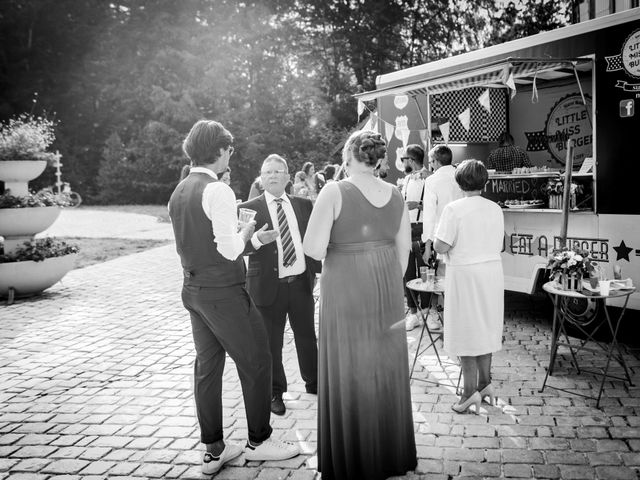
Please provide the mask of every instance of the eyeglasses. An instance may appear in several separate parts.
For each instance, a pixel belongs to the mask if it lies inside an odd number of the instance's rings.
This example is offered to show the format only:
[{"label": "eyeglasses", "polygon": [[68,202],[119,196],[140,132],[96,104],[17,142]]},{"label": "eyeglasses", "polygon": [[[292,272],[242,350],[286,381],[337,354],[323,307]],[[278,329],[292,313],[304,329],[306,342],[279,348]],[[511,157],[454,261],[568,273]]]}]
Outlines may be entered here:
[{"label": "eyeglasses", "polygon": [[412,160],[412,157],[404,156],[406,157],[400,157],[401,161]]},{"label": "eyeglasses", "polygon": [[270,170],[266,171],[261,171],[261,175],[267,176],[274,175],[280,175],[288,173],[286,170]]}]

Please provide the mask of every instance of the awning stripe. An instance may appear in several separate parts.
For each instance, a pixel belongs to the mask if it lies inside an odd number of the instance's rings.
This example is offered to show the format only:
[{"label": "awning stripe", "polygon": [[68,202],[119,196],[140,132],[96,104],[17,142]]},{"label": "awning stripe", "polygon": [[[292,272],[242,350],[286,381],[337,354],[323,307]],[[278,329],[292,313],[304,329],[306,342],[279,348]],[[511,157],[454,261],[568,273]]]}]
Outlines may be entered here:
[{"label": "awning stripe", "polygon": [[417,95],[436,94],[473,87],[504,84],[510,72],[514,74],[514,79],[526,77],[550,71],[559,71],[564,76],[572,75],[574,65],[580,70],[589,70],[592,66],[593,60],[589,58],[555,59],[542,58],[524,59],[510,58],[482,66],[468,69],[455,73],[438,76],[434,75],[427,79],[413,82],[408,84],[379,89],[354,95],[358,99],[366,101],[388,95],[401,94]]}]

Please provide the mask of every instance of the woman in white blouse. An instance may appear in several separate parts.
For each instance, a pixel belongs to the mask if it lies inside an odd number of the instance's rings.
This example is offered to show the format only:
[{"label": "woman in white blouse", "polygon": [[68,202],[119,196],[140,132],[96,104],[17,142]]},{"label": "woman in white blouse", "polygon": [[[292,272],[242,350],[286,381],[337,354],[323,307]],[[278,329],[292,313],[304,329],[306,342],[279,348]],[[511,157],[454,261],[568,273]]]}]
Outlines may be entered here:
[{"label": "woman in white blouse", "polygon": [[444,209],[435,234],[434,250],[446,256],[447,272],[445,279],[445,297],[444,348],[451,355],[460,357],[465,389],[459,403],[452,406],[454,411],[464,414],[471,405],[475,405],[475,412],[479,413],[481,401],[487,396],[492,405],[494,397],[490,376],[492,353],[501,349],[504,318],[504,280],[500,253],[503,247],[504,221],[502,210],[497,204],[480,196],[489,176],[482,162],[475,160],[466,160],[457,167],[455,177],[465,197],[448,204]]}]

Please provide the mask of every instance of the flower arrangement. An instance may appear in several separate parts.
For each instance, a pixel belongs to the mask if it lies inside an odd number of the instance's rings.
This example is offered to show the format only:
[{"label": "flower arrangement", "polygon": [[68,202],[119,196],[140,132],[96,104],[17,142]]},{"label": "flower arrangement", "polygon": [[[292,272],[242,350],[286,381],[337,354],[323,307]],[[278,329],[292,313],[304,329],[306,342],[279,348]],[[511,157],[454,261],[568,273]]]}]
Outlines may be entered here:
[{"label": "flower arrangement", "polygon": [[59,153],[48,152],[47,150],[51,145],[55,139],[55,122],[42,117],[37,117],[30,114],[22,114],[0,125],[0,161],[19,160],[46,160],[53,164],[59,157]]},{"label": "flower arrangement", "polygon": [[50,191],[42,191],[35,194],[30,194],[26,196],[14,196],[9,193],[0,194],[0,209],[11,208],[46,207],[51,206],[70,206],[72,203],[69,194],[62,193],[57,195]]},{"label": "flower arrangement", "polygon": [[582,277],[589,278],[594,271],[596,263],[589,256],[587,251],[576,248],[569,248],[565,247],[563,248],[554,250],[549,258],[547,267],[550,271],[549,277],[556,279],[563,274],[571,275],[572,274],[577,274]]},{"label": "flower arrangement", "polygon": [[79,250],[77,246],[67,244],[66,242],[48,237],[43,239],[37,239],[30,241],[24,242],[23,246],[15,250],[8,254],[0,254],[0,264],[5,263],[27,261],[33,261],[37,262],[42,261],[48,258],[59,257],[78,252]]},{"label": "flower arrangement", "polygon": [[[549,178],[546,184],[543,188],[544,193],[548,195],[562,195],[564,190],[564,183],[563,179],[558,177],[554,178]],[[584,189],[583,185],[574,183],[572,181],[570,190],[571,194],[582,194]]]}]

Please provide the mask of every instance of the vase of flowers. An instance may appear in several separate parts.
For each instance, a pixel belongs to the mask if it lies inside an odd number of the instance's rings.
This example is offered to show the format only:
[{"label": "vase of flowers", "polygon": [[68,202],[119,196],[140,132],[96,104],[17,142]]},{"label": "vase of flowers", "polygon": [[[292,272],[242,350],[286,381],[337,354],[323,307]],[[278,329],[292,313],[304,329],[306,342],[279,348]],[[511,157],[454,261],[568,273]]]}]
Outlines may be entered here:
[{"label": "vase of flowers", "polygon": [[62,208],[70,203],[68,198],[45,191],[34,194],[29,192],[28,182],[41,174],[48,162],[57,162],[60,154],[46,151],[55,139],[53,122],[43,118],[24,114],[0,125],[0,181],[4,182],[4,191],[0,196],[0,297],[7,297],[10,304],[15,296],[26,296],[41,292],[61,279],[73,266],[77,251],[77,247],[50,238],[34,240],[34,235],[49,228],[57,218]]},{"label": "vase of flowers", "polygon": [[591,278],[594,273],[596,263],[589,256],[587,251],[577,248],[569,248],[565,247],[563,248],[554,250],[549,258],[547,267],[550,272],[549,277],[555,280],[558,285],[564,290],[575,291],[581,290],[582,278]]},{"label": "vase of flowers", "polygon": [[[562,209],[562,205],[564,188],[564,180],[560,177],[551,177],[547,182],[543,189],[544,193],[546,193],[548,197],[548,207],[551,209]],[[583,186],[572,182],[570,189],[570,209],[575,209],[577,206],[577,195],[583,194]]]},{"label": "vase of flowers", "polygon": [[47,151],[55,139],[55,126],[54,122],[45,118],[26,114],[22,114],[0,125],[0,180],[5,183],[5,191],[10,190],[13,195],[28,195],[28,181],[38,177],[44,170],[48,162],[54,162],[59,158],[59,154]]}]

